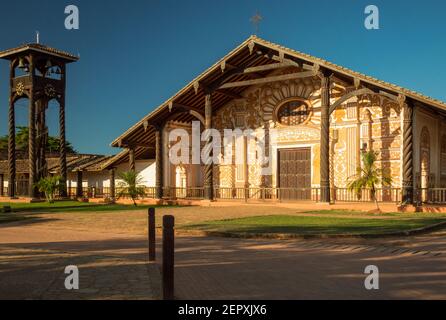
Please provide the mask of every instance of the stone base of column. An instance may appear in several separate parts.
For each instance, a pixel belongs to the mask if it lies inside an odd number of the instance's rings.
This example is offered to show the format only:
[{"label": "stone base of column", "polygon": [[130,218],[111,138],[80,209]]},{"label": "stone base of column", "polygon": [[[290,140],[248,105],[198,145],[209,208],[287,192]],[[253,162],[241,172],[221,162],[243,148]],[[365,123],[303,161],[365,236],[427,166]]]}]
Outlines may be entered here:
[{"label": "stone base of column", "polygon": [[213,188],[208,186],[205,186],[204,189],[204,200],[212,201],[214,200],[213,195]]},{"label": "stone base of column", "polygon": [[410,205],[414,204],[414,195],[413,188],[411,187],[403,187],[402,190],[402,205]]},{"label": "stone base of column", "polygon": [[161,187],[156,187],[155,192],[155,199],[158,200],[163,200],[163,188]]},{"label": "stone base of column", "polygon": [[321,194],[320,203],[324,203],[329,204],[331,203],[330,191],[330,187],[329,186],[327,187],[321,187]]}]

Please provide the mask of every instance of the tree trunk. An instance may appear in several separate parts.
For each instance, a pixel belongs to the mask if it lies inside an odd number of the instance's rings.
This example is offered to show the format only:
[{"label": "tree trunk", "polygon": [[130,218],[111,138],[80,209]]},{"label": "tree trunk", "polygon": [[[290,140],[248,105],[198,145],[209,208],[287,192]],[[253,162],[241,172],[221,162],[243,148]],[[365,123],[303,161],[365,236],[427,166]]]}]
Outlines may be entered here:
[{"label": "tree trunk", "polygon": [[377,200],[376,193],[375,189],[373,187],[371,191],[372,193],[372,199],[374,200],[376,207],[377,212],[380,212],[381,211]]}]

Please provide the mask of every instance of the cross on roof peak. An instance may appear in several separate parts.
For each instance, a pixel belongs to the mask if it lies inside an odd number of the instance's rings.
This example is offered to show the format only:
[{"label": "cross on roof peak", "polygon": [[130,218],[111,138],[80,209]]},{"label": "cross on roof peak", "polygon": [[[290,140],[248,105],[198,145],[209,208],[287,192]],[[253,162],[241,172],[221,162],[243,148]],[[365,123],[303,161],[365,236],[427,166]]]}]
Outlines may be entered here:
[{"label": "cross on roof peak", "polygon": [[259,32],[259,28],[260,24],[263,19],[263,18],[258,11],[257,11],[255,15],[250,19],[251,23],[254,25],[255,29],[255,34],[257,35]]}]

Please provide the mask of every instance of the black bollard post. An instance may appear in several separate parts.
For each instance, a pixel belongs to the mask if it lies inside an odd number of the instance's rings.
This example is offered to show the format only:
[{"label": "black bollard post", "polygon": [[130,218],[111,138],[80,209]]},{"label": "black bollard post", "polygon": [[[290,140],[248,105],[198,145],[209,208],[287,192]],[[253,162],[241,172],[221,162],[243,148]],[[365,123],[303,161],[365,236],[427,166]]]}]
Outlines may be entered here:
[{"label": "black bollard post", "polygon": [[149,257],[149,261],[156,261],[156,238],[155,221],[156,223],[155,216],[155,208],[149,208],[148,211],[148,237]]},{"label": "black bollard post", "polygon": [[163,300],[174,300],[174,216],[167,215],[163,217],[163,260],[162,269],[163,291]]}]

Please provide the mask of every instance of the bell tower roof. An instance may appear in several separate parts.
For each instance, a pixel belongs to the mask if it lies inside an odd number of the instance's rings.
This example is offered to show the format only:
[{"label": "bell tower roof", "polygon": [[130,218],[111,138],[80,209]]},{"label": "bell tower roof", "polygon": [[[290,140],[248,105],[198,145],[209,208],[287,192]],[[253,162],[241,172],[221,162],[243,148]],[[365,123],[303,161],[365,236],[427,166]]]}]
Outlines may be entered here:
[{"label": "bell tower roof", "polygon": [[17,55],[29,52],[36,52],[41,54],[45,54],[51,56],[61,59],[66,63],[74,62],[79,60],[79,57],[63,51],[56,49],[37,43],[26,44],[15,48],[5,50],[0,52],[0,59],[13,60]]}]

